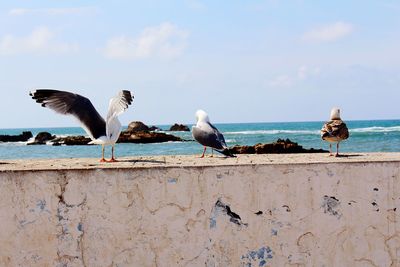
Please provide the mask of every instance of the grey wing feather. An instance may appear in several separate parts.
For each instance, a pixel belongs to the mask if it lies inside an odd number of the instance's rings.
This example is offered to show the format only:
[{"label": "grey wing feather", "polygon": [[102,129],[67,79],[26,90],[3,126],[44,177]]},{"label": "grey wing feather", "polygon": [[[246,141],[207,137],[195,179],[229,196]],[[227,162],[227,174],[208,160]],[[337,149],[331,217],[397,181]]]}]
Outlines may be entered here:
[{"label": "grey wing feather", "polygon": [[217,137],[217,139],[221,144],[223,148],[227,148],[227,147],[224,137],[220,131],[219,133],[219,131],[215,126],[210,123],[208,123],[212,129],[213,129],[215,134]]},{"label": "grey wing feather", "polygon": [[80,95],[64,91],[55,90],[49,89],[37,89],[37,90],[30,92],[30,96],[38,103],[40,103],[42,107],[47,107],[53,110],[58,113],[67,115],[71,115],[78,119],[82,123],[84,127],[83,127],[92,138],[96,139],[100,137],[106,135],[106,129],[104,120],[97,111],[92,104],[90,100]]},{"label": "grey wing feather", "polygon": [[212,128],[208,131],[196,126],[193,126],[192,131],[193,136],[201,145],[213,148],[219,150],[226,148],[226,145],[224,140],[221,141],[221,137],[217,134],[213,128]]}]

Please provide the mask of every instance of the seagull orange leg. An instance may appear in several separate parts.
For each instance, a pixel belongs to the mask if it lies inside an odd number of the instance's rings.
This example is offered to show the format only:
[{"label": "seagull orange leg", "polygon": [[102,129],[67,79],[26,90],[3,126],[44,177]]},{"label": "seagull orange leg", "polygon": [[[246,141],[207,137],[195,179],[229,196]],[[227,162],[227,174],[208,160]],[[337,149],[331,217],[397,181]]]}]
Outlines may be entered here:
[{"label": "seagull orange leg", "polygon": [[206,147],[204,147],[204,149],[203,153],[200,158],[204,158],[205,153],[206,151]]},{"label": "seagull orange leg", "polygon": [[336,146],[336,152],[335,157],[338,157],[339,155],[339,141]]},{"label": "seagull orange leg", "polygon": [[333,156],[332,151],[332,145],[333,144],[329,143],[329,154],[330,152],[329,156]]},{"label": "seagull orange leg", "polygon": [[100,161],[101,162],[106,162],[105,158],[104,157],[104,148],[105,150],[104,145],[102,145],[102,157]]},{"label": "seagull orange leg", "polygon": [[114,145],[112,145],[112,156],[110,160],[108,161],[111,162],[118,162],[114,157]]}]

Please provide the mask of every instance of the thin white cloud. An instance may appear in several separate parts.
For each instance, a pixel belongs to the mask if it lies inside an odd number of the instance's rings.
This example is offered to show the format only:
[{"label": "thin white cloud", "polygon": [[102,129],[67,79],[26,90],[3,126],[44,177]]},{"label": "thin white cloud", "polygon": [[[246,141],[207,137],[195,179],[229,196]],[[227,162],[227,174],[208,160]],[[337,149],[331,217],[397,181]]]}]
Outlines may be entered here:
[{"label": "thin white cloud", "polygon": [[283,88],[288,88],[296,85],[297,84],[316,77],[320,74],[321,71],[319,67],[310,67],[306,65],[302,65],[297,69],[297,73],[291,73],[291,75],[287,74],[280,75],[268,81],[268,86],[278,88],[278,87]]},{"label": "thin white cloud", "polygon": [[293,85],[293,81],[292,78],[289,77],[289,75],[280,75],[268,82],[268,85],[272,87],[289,87]]},{"label": "thin white cloud", "polygon": [[309,78],[309,77],[316,76],[320,74],[320,68],[318,67],[313,67],[311,68],[305,65],[301,65],[303,66],[300,66],[297,72],[297,78],[300,80],[305,80]]},{"label": "thin white cloud", "polygon": [[188,32],[180,29],[176,25],[166,22],[158,26],[145,28],[137,38],[131,38],[124,35],[109,39],[104,50],[105,56],[111,59],[139,59],[155,57],[168,59],[177,57],[181,55],[185,49],[187,45]]},{"label": "thin white cloud", "polygon": [[13,35],[6,35],[0,38],[0,55],[11,55],[29,53],[39,53],[43,54],[56,53],[64,53],[73,51],[77,51],[79,48],[77,44],[62,43],[54,41],[54,34],[46,27],[38,27],[31,32],[28,36],[24,37],[17,37]]},{"label": "thin white cloud", "polygon": [[326,25],[309,31],[303,34],[303,40],[310,42],[318,43],[325,42],[332,42],[342,38],[352,33],[354,29],[354,27],[352,24],[338,21],[332,24]]},{"label": "thin white cloud", "polygon": [[74,7],[72,8],[14,8],[10,10],[9,10],[8,14],[12,16],[20,16],[33,14],[46,15],[62,15],[81,14],[85,14],[96,13],[98,8],[94,7]]}]

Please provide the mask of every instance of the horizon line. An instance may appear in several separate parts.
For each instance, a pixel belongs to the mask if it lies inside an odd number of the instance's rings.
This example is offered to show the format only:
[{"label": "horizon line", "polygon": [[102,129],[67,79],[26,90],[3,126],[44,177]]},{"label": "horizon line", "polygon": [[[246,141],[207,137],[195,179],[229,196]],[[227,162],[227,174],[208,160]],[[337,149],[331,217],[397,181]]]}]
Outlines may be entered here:
[{"label": "horizon line", "polygon": [[[214,122],[212,123],[217,125],[231,124],[246,124],[275,123],[313,123],[311,122],[319,123],[327,121],[325,120],[314,120],[310,121],[280,121],[258,122]],[[53,127],[49,126],[29,127],[4,128],[0,128],[0,129],[4,130],[19,129],[33,129],[62,128],[83,128],[79,125],[74,125],[76,126],[57,126]],[[370,121],[400,121],[400,119],[357,119],[355,120],[345,120],[345,122],[349,122]],[[172,125],[176,123],[186,125],[194,125],[197,123],[181,123],[175,122],[175,123],[159,124],[149,124],[143,122],[144,121],[139,121],[141,122],[148,126],[163,126]],[[129,125],[122,125],[122,127],[126,127]]]}]

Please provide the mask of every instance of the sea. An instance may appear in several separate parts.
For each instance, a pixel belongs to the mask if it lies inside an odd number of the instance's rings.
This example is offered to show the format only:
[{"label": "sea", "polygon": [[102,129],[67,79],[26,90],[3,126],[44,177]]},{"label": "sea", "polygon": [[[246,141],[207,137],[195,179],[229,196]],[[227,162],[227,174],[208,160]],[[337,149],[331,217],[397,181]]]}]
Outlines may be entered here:
[{"label": "sea", "polygon": [[[259,143],[269,143],[281,139],[289,139],[305,148],[328,149],[330,145],[320,138],[320,132],[323,122],[268,122],[266,123],[223,123],[214,125],[224,134],[227,146],[242,145],[253,145]],[[361,121],[346,121],[350,134],[349,139],[340,143],[340,152],[400,152],[400,120],[363,120]],[[101,156],[101,149],[99,145],[78,146],[26,145],[26,142],[0,143],[0,159],[56,158],[95,158]],[[188,141],[147,144],[116,144],[116,157],[156,155],[178,155],[201,154],[203,149],[201,145],[194,141],[191,132],[166,132],[178,136]],[[86,135],[83,129],[79,127],[70,127],[66,128],[34,128],[0,129],[0,134],[15,135],[20,134],[24,131],[31,131],[35,137],[38,132],[46,131],[58,136],[79,135]],[[169,129],[170,125],[156,125],[162,129]],[[105,156],[110,157],[111,148],[107,147]]]}]

